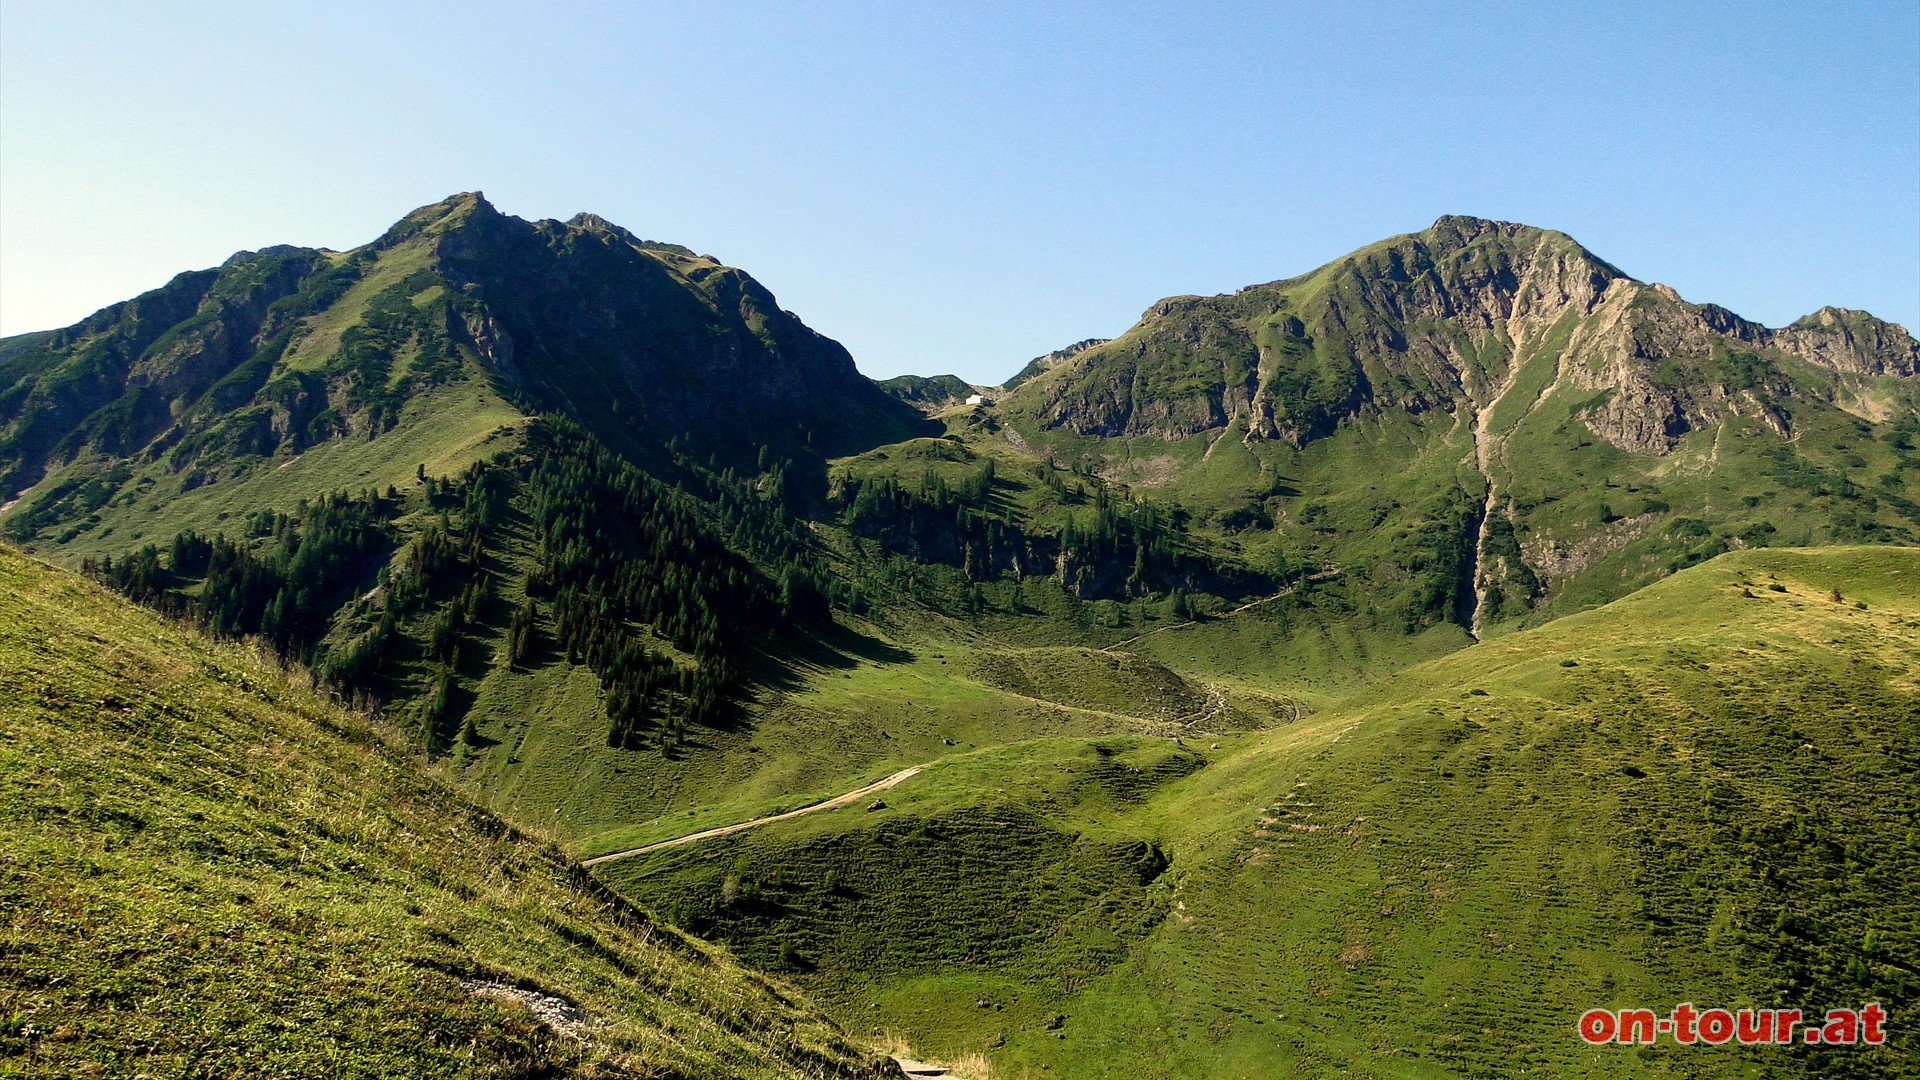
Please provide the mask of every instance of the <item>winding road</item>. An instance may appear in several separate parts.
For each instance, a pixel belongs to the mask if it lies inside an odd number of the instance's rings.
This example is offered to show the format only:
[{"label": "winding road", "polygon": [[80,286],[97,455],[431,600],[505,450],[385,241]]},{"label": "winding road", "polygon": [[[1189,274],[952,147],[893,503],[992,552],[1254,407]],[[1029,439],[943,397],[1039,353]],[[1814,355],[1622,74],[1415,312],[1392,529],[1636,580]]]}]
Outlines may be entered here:
[{"label": "winding road", "polygon": [[917,765],[902,770],[878,781],[827,800],[796,809],[731,825],[703,830],[663,841],[582,860],[581,866],[590,867],[654,851],[727,835],[766,824],[847,805],[871,794],[891,788],[922,771],[926,766]]}]

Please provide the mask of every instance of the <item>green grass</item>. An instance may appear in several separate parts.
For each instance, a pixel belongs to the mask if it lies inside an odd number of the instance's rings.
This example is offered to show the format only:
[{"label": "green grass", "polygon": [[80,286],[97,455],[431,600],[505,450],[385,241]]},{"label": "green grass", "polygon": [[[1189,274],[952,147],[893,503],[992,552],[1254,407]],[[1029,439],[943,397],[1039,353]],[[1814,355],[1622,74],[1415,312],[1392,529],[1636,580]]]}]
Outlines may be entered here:
[{"label": "green grass", "polygon": [[[75,565],[87,555],[119,555],[150,542],[164,546],[178,533],[190,529],[209,536],[223,532],[235,537],[245,530],[241,519],[266,507],[289,513],[301,502],[337,492],[417,488],[417,470],[424,464],[430,476],[454,475],[471,463],[511,448],[520,438],[524,417],[477,379],[452,383],[408,400],[397,428],[374,439],[348,438],[324,443],[287,458],[257,458],[235,474],[184,489],[183,478],[158,461],[134,470],[110,501],[73,521],[49,528],[23,548]],[[105,463],[83,461],[51,475],[21,497],[21,507],[27,506],[78,470],[103,469]]]},{"label": "green grass", "polygon": [[1082,650],[1006,650],[989,641],[950,638],[939,644],[913,637],[899,656],[873,659],[840,656],[788,667],[779,691],[765,690],[734,726],[699,731],[693,745],[667,756],[656,745],[634,751],[609,750],[593,677],[563,665],[519,672],[496,667],[482,682],[472,711],[484,744],[457,757],[464,780],[501,814],[538,819],[571,838],[580,856],[596,855],[820,801],[904,768],[1038,737],[1166,732],[1187,724],[1194,735],[1271,723],[1292,712],[1279,698],[1235,686],[1217,710],[1205,689],[1152,662]]},{"label": "green grass", "polygon": [[[1283,726],[1181,747],[1156,738],[1044,739],[952,757],[887,793],[887,811],[845,808],[605,867],[606,880],[728,941],[755,963],[792,971],[851,1021],[905,1032],[933,1053],[987,1053],[999,1075],[1186,1077],[1344,1072],[1376,1076],[1902,1075],[1910,1039],[1877,1051],[1583,1049],[1572,1022],[1585,1007],[1701,1003],[1835,1007],[1881,999],[1898,1016],[1920,1003],[1920,905],[1907,885],[1920,871],[1911,818],[1920,758],[1920,552],[1894,547],[1728,554],[1610,605],[1418,665]],[[1158,874],[1129,873],[1120,852],[1155,849],[1171,860]]]},{"label": "green grass", "polygon": [[[348,328],[360,323],[369,305],[380,293],[405,281],[410,275],[430,268],[433,253],[430,245],[404,244],[384,250],[360,278],[323,312],[306,320],[302,331],[283,357],[280,366],[286,370],[321,370],[340,350],[342,336]],[[426,293],[440,293],[441,289],[436,286],[413,299],[422,308],[428,303]]]},{"label": "green grass", "polygon": [[[209,644],[53,567],[0,549],[0,952],[0,1074],[55,1076],[626,1076],[844,1076],[862,1071],[863,1053],[787,988],[601,894],[550,845],[478,808],[380,726],[320,702],[250,651]],[[462,976],[563,996],[590,1016],[590,1039],[559,1038],[520,1007],[462,992]]]},{"label": "green grass", "polygon": [[[1114,961],[1123,942],[1139,935],[1162,915],[1168,896],[1158,849],[1120,826],[1101,823],[1136,805],[1153,786],[1200,768],[1206,753],[1158,739],[1115,737],[1096,740],[1043,739],[953,756],[884,793],[884,811],[857,804],[771,826],[772,840],[733,837],[609,864],[600,872],[617,887],[646,892],[688,924],[723,933],[757,963],[805,970],[832,966],[822,988],[851,1008],[870,1008],[869,994],[889,995],[931,1015],[943,1005],[895,993],[895,979],[942,976],[959,986],[1020,983],[1028,1000],[1043,994],[1047,985],[1084,978]],[[805,910],[804,924],[779,932],[787,916]],[[901,904],[903,886],[926,896],[922,903]]]},{"label": "green grass", "polygon": [[[1912,804],[1920,633],[1920,559],[1912,550],[1770,553],[1725,558],[1605,608],[1415,668],[1350,705],[1281,731],[1169,793],[1164,801],[1185,913],[1069,1011],[1089,1021],[1067,1044],[1137,1048],[1168,1075],[1216,1075],[1229,1063],[1265,1060],[1274,1071],[1354,1068],[1380,1075],[1657,1075],[1697,1067],[1737,1074],[1774,1060],[1796,1073],[1897,1075],[1901,1053],[1697,1060],[1674,1050],[1592,1057],[1573,1045],[1569,1020],[1588,1004],[1812,1003],[1913,999],[1916,911],[1911,893],[1896,885],[1920,857],[1903,819]],[[1839,833],[1753,859],[1750,829],[1814,820]],[[1783,912],[1807,912],[1815,928],[1781,940],[1773,924]],[[1750,601],[1736,590],[1774,575],[1789,591]],[[1902,944],[1883,954],[1858,954],[1868,929]],[[1060,1063],[1051,1048],[1007,1056],[1015,1061]],[[1872,859],[1864,875],[1827,842]],[[1154,1034],[1187,1030],[1186,1044]]]}]

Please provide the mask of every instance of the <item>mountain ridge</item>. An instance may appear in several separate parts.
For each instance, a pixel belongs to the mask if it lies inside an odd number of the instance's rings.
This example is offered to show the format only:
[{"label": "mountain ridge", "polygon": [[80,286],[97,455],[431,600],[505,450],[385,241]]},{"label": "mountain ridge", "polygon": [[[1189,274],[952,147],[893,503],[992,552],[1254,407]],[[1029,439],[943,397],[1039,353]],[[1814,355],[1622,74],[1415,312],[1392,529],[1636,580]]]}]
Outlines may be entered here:
[{"label": "mountain ridge", "polygon": [[[1409,627],[1444,618],[1479,634],[1502,611],[1536,611],[1571,576],[1593,582],[1568,589],[1589,604],[1670,567],[1787,528],[1808,543],[1825,527],[1844,540],[1905,537],[1920,504],[1901,478],[1901,426],[1920,418],[1913,337],[1867,314],[1829,306],[1775,330],[1634,279],[1561,232],[1454,214],[1300,274],[1213,297],[1167,297],[1117,340],[1088,339],[1037,359],[983,405],[952,409],[980,389],[950,377],[867,380],[843,348],[810,330],[748,275],[680,245],[644,240],[594,214],[525,222],[469,191],[412,211],[370,244],[346,253],[276,246],[242,254],[57,332],[0,343],[0,469],[9,533],[111,554],[157,525],[205,529],[260,496],[293,514],[292,492],[403,488],[510,452],[535,414],[565,415],[639,467],[680,486],[696,465],[722,484],[740,481],[800,520],[867,518],[880,480],[925,488],[936,507],[894,506],[899,521],[850,520],[855,536],[980,577],[1052,568],[1078,599],[1139,599],[1174,589],[1218,594],[1227,607],[1281,587],[1305,568],[1346,564],[1362,531],[1386,527],[1422,538],[1423,554],[1383,550],[1372,588],[1420,594]],[[1130,526],[1077,521],[1070,500],[1038,494],[1027,479],[1072,463],[1096,505],[1160,503],[1113,557],[1136,563],[1131,574],[1068,553],[1078,539]],[[945,508],[928,472],[877,466],[897,444],[912,458],[991,460],[1012,447],[983,494],[1017,485],[1031,495]],[[1303,455],[1367,455],[1382,437],[1401,443],[1386,471],[1426,461],[1393,495],[1329,474],[1302,500]],[[1744,459],[1737,491],[1638,496],[1618,512],[1603,490],[1622,477],[1629,493],[1671,487],[1673,457],[1711,475],[1723,451]],[[1799,464],[1767,455],[1814,430],[1793,455],[1846,442],[1851,421],[1866,421],[1890,452]],[[1816,509],[1769,482],[1837,501]],[[1317,517],[1345,502],[1352,519]],[[960,443],[934,452],[922,435]]]},{"label": "mountain ridge", "polygon": [[[1688,304],[1671,288],[1637,281],[1558,231],[1450,214],[1422,231],[1389,238],[1299,276],[1245,287],[1229,295],[1168,297],[1149,307],[1133,329],[1015,385],[1009,401],[1043,424],[1086,434],[1185,437],[1245,419],[1250,437],[1305,442],[1362,408],[1449,409],[1482,404],[1501,375],[1564,316],[1576,320],[1562,351],[1596,369],[1574,378],[1590,391],[1613,390],[1619,398],[1596,413],[1594,430],[1625,450],[1665,452],[1679,435],[1751,404],[1703,400],[1641,369],[1650,362],[1705,353],[1728,343],[1783,353],[1844,376],[1913,376],[1920,350],[1906,329],[1864,314],[1827,306],[1780,329],[1762,327],[1717,306]],[[1465,334],[1435,333],[1436,322]]]},{"label": "mountain ridge", "polygon": [[413,211],[371,243],[346,253],[282,246],[237,253],[217,268],[183,273],[160,288],[102,310],[64,329],[0,340],[0,482],[8,499],[89,449],[114,457],[147,452],[189,457],[203,435],[228,452],[297,453],[313,443],[386,430],[407,400],[450,381],[479,380],[506,394],[654,444],[683,433],[721,447],[734,441],[708,437],[738,427],[788,453],[830,453],[848,443],[910,434],[918,418],[859,374],[843,347],[809,329],[750,276],[678,245],[643,240],[593,214],[531,222],[501,214],[478,193],[463,193]]}]

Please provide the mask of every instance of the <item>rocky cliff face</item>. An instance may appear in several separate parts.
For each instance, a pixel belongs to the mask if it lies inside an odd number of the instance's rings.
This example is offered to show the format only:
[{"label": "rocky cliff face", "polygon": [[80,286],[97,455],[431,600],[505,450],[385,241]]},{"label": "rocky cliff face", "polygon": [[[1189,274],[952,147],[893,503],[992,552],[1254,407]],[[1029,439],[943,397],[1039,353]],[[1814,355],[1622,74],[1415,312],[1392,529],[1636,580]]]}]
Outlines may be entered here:
[{"label": "rocky cliff face", "polygon": [[227,400],[237,379],[247,378],[246,365],[287,328],[292,318],[288,301],[326,262],[323,252],[285,247],[238,253],[217,269],[183,273],[161,288],[103,310],[66,329],[0,340],[0,497],[32,483],[47,466],[89,446],[109,454],[130,454],[163,435],[191,402]]},{"label": "rocky cliff face", "polygon": [[1128,334],[1075,355],[1023,382],[1008,403],[1040,424],[1088,435],[1180,438],[1239,422],[1249,437],[1302,443],[1326,434],[1344,418],[1388,410],[1466,414],[1492,406],[1529,361],[1552,363],[1567,384],[1600,396],[1584,418],[1594,432],[1627,451],[1663,454],[1686,432],[1735,414],[1757,416],[1784,432],[1787,419],[1780,400],[1800,392],[1847,396],[1875,376],[1913,377],[1920,350],[1905,329],[1861,313],[1828,308],[1778,331],[1761,327],[1715,306],[1689,304],[1669,288],[1635,281],[1560,233],[1510,223],[1444,216],[1427,230],[1377,244],[1302,277],[1248,288],[1230,296],[1169,298],[1152,307]]},{"label": "rocky cliff face", "polygon": [[1865,375],[1889,375],[1910,377],[1920,373],[1920,353],[1915,340],[1903,327],[1880,320],[1866,312],[1827,306],[1781,330],[1761,331],[1760,342],[1839,371]]}]

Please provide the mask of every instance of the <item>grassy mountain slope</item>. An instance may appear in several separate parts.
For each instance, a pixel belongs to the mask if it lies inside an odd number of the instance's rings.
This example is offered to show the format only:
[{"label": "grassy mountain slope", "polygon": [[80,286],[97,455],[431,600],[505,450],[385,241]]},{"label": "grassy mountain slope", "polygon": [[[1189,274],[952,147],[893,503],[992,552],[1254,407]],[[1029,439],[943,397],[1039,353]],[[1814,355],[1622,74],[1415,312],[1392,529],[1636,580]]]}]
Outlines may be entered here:
[{"label": "grassy mountain slope", "polygon": [[637,458],[657,454],[671,439],[749,459],[763,445],[788,456],[855,450],[913,432],[918,415],[859,375],[843,348],[807,328],[748,275],[682,248],[645,241],[592,215],[531,223],[499,213],[475,193],[416,210],[373,243],[344,254],[282,247],[238,254],[218,269],[195,272],[64,330],[0,341],[0,502],[19,502],[5,522],[13,538],[127,550],[156,530],[186,521],[208,534],[236,501],[290,510],[301,496],[406,483],[424,464],[432,475],[449,475],[486,454],[529,411],[569,416]]},{"label": "grassy mountain slope", "polygon": [[[1774,330],[1631,279],[1558,233],[1455,217],[1280,283],[1158,303],[1130,333],[1041,357],[988,406],[942,406],[960,387],[945,378],[874,385],[741,272],[590,217],[525,223],[469,194],[422,209],[356,252],[251,252],[57,333],[0,341],[0,487],[25,489],[0,523],[23,542],[225,635],[258,634],[424,742],[492,813],[549,829],[577,855],[610,852],[811,802],[916,764],[932,766],[884,799],[605,867],[606,882],[814,986],[842,1015],[1042,1074],[1093,1075],[1127,1060],[1167,1076],[1356,1068],[1382,1075],[1493,1075],[1517,1058],[1535,1070],[1684,1071],[1666,1057],[1579,1060],[1551,1008],[1645,995],[1874,994],[1911,1003],[1912,913],[1885,882],[1913,861],[1901,822],[1855,805],[1908,806],[1912,622],[1911,549],[1786,553],[1774,545],[1911,544],[1920,536],[1920,416],[1912,337],[1867,315],[1830,309]],[[1798,730],[1820,770],[1731,746],[1751,728]],[[1826,914],[1787,913],[1772,953],[1755,944],[1791,896],[1813,896]],[[1815,703],[1881,755],[1820,757],[1842,732]],[[1715,913],[1702,924],[1668,911],[1680,896]],[[1796,1052],[1750,1070],[1825,1068]],[[1851,820],[1871,845],[1835,838]]]},{"label": "grassy mountain slope", "polygon": [[661,903],[767,966],[784,966],[851,1015],[875,1015],[942,1050],[988,1052],[1002,1071],[1064,1076],[1266,1075],[1339,1069],[1370,1076],[1641,1075],[1902,1076],[1911,1036],[1880,1050],[1593,1050],[1580,1046],[1572,1022],[1587,1007],[1703,1003],[1840,1007],[1881,999],[1897,1016],[1920,1001],[1920,909],[1908,884],[1920,870],[1914,815],[1920,736],[1920,552],[1895,547],[1727,554],[1607,606],[1425,663],[1295,723],[1198,746],[1153,739],[1048,740],[954,755],[888,793],[884,812],[852,807],[602,868],[622,891]]},{"label": "grassy mountain slope", "polygon": [[1240,686],[1182,678],[1162,666],[1128,656],[1067,649],[1008,650],[979,640],[918,648],[908,656],[852,658],[799,675],[800,682],[751,707],[751,722],[700,731],[697,744],[669,753],[654,744],[622,752],[605,746],[604,724],[591,708],[591,685],[574,687],[588,706],[568,711],[558,688],[537,697],[539,677],[524,679],[520,708],[489,710],[479,721],[481,744],[455,750],[469,783],[503,815],[541,817],[568,833],[578,854],[597,855],[813,803],[912,765],[1035,738],[1185,733],[1193,738],[1267,724],[1294,711],[1287,700]]},{"label": "grassy mountain slope", "polygon": [[1912,542],[1920,533],[1915,443],[1920,437],[1919,347],[1903,328],[1832,307],[1776,330],[1627,277],[1562,234],[1506,223],[1448,216],[1422,232],[1388,239],[1305,275],[1214,297],[1172,297],[1150,308],[1133,330],[1030,373],[1000,404],[987,431],[1189,514],[1205,541],[1239,552],[1250,565],[1366,565],[1365,602],[1421,621],[1441,612],[1476,630],[1516,625],[1590,606],[1728,547],[1765,543]]},{"label": "grassy mountain slope", "polygon": [[[469,1076],[846,1076],[866,1074],[861,1054],[801,999],[602,893],[552,847],[484,812],[380,728],[320,701],[249,651],[207,643],[66,572],[0,549],[0,921],[0,1071],[30,1075]],[[561,1035],[519,1004],[462,990],[462,978],[563,998],[586,1016],[578,1034]]]},{"label": "grassy mountain slope", "polygon": [[1014,375],[1002,384],[1002,389],[1011,390],[1024,382],[1055,367],[1079,353],[1096,346],[1106,344],[1108,339],[1089,338],[1033,359]]},{"label": "grassy mountain slope", "polygon": [[592,215],[532,223],[500,214],[475,193],[416,210],[373,243],[346,253],[280,248],[242,254],[61,331],[0,342],[0,476],[9,493],[0,523],[15,540],[74,564],[122,560],[113,578],[143,598],[195,613],[219,633],[263,633],[343,691],[388,704],[433,747],[446,747],[483,691],[490,653],[526,665],[583,663],[600,677],[585,702],[618,741],[634,742],[637,726],[711,720],[765,629],[819,619],[831,588],[789,509],[813,498],[820,457],[913,433],[923,421],[856,372],[843,348],[807,328],[749,276],[678,246],[645,241]]}]

